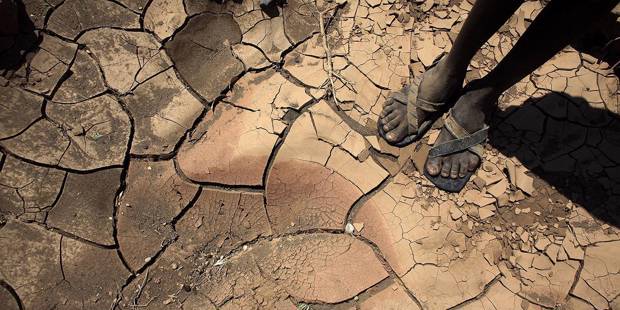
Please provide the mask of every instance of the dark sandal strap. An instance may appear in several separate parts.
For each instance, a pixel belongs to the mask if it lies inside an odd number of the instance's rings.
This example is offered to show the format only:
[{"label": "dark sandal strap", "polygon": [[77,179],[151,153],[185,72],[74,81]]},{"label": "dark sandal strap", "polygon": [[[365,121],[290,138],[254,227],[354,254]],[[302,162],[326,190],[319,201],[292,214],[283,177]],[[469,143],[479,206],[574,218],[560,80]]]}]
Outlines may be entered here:
[{"label": "dark sandal strap", "polygon": [[416,106],[415,107],[427,112],[435,112],[440,110],[442,106],[446,106],[446,103],[440,102],[434,102],[426,100],[418,97],[414,104]]},{"label": "dark sandal strap", "polygon": [[391,93],[389,96],[389,97],[398,102],[402,104],[407,105],[409,101],[407,96],[403,90],[400,91]]},{"label": "dark sandal strap", "polygon": [[470,134],[455,120],[449,111],[444,118],[444,128],[453,135],[455,139],[440,144],[433,147],[429,152],[429,157],[432,158],[439,157],[467,150],[472,152],[481,158],[483,154],[483,149],[481,145],[486,139],[488,136],[488,131],[489,127],[485,125],[482,129]]}]

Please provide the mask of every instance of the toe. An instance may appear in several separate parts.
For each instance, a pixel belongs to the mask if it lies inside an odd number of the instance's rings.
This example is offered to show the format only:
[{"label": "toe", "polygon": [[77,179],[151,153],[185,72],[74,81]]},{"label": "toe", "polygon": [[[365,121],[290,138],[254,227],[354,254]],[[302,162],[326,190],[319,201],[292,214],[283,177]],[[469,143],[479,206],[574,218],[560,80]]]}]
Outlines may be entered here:
[{"label": "toe", "polygon": [[459,172],[459,178],[463,178],[467,174],[469,163],[466,161],[460,163]]},{"label": "toe", "polygon": [[433,176],[435,176],[439,174],[441,167],[441,158],[429,158],[426,165],[426,169],[429,174]]},{"label": "toe", "polygon": [[400,116],[400,114],[396,112],[393,111],[381,117],[384,124],[389,122],[393,120],[395,118]]},{"label": "toe", "polygon": [[385,131],[391,131],[397,127],[401,124],[401,118],[397,115],[398,116],[394,117],[393,118],[388,120],[384,120],[384,124],[383,127]]},{"label": "toe", "polygon": [[441,176],[445,178],[448,178],[450,175],[451,165],[451,161],[450,157],[444,157],[442,160]]},{"label": "toe", "polygon": [[386,100],[386,101],[383,106],[382,112],[382,116],[390,113],[395,110],[396,106],[396,105],[393,100]]},{"label": "toe", "polygon": [[460,158],[459,160],[458,156],[453,156],[453,158],[451,162],[450,175],[451,178],[454,179],[458,178],[458,176],[460,168]]},{"label": "toe", "polygon": [[468,169],[469,171],[473,171],[477,168],[479,163],[479,159],[477,155],[472,154],[468,154],[469,156]]}]

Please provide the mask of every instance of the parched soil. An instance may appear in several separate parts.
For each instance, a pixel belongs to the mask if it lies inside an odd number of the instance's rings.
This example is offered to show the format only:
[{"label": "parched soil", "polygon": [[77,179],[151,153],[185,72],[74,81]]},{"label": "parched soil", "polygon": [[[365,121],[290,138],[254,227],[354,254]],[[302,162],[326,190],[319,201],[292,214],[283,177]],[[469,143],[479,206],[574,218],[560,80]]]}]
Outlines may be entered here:
[{"label": "parched soil", "polygon": [[[359,0],[327,1],[293,0],[269,13],[260,9],[259,1],[155,0],[27,0],[23,6],[33,29],[0,38],[0,250],[0,309],[461,309],[620,309],[620,121],[619,82],[603,45],[607,42],[604,31],[585,43],[568,47],[504,94],[490,122],[492,126],[482,166],[461,194],[448,194],[437,189],[419,172],[439,132],[439,123],[421,142],[398,150],[376,136],[376,121],[387,96],[420,75],[448,50],[473,4],[468,0]],[[543,7],[539,1],[527,1],[474,58],[467,72],[468,82],[489,72],[508,51]]]}]

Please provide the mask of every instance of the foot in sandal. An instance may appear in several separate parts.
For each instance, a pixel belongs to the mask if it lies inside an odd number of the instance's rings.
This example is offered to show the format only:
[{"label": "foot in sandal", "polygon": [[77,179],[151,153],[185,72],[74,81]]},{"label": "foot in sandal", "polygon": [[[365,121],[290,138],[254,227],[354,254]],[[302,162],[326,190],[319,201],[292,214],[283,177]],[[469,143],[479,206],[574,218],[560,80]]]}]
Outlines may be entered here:
[{"label": "foot in sandal", "polygon": [[453,108],[444,118],[444,126],[438,138],[430,152],[425,167],[425,174],[428,179],[441,189],[452,192],[459,192],[465,185],[480,163],[483,153],[482,145],[487,137],[487,127],[485,123],[485,112],[482,107],[493,106],[489,103],[497,101],[499,93],[490,87],[486,87],[474,82],[466,87],[464,93],[457,101]]},{"label": "foot in sandal", "polygon": [[445,58],[443,58],[426,71],[421,78],[399,92],[393,94],[386,100],[378,122],[378,131],[381,137],[392,145],[400,147],[405,146],[421,138],[431,126],[433,122],[449,109],[461,91],[464,77],[464,73],[455,71],[445,64]]}]

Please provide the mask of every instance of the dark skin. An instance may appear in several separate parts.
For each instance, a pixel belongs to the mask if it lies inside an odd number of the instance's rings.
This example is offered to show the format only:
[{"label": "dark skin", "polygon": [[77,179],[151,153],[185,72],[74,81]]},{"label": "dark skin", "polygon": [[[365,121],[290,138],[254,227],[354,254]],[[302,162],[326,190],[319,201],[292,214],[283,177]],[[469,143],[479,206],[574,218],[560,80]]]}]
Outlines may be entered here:
[{"label": "dark skin", "polygon": [[[452,109],[453,116],[469,133],[483,128],[487,112],[493,108],[502,93],[543,64],[584,32],[591,23],[618,4],[619,0],[552,0],[543,10],[518,41],[513,48],[489,74],[481,79],[473,82],[457,101]],[[426,73],[420,86],[418,95],[428,100],[441,101],[445,95],[445,89],[450,89],[454,83],[462,83],[466,69],[473,56],[480,48],[510,17],[523,1],[519,0],[477,0],[454,43],[451,51],[439,64]],[[454,178],[463,177],[467,171],[474,171],[480,163],[480,158],[469,151],[465,151],[441,157],[429,159],[425,168],[429,174]],[[381,117],[389,139],[397,139],[407,134],[406,111],[403,105],[392,104],[388,102],[384,107]],[[454,139],[450,133],[442,129],[436,143],[439,143]],[[420,119],[424,114],[418,113]]]},{"label": "dark skin", "polygon": [[[445,102],[451,94],[445,91],[457,89],[463,84],[468,64],[479,49],[505,22],[521,4],[522,0],[504,0],[500,1],[490,0],[479,0],[472,9],[453,45],[451,52],[436,65],[425,73],[419,88],[418,96],[433,102]],[[386,138],[393,141],[397,141],[403,138],[407,133],[406,107],[400,104],[395,104],[391,101],[387,101],[380,116],[384,125],[384,129],[387,133]],[[421,110],[417,110],[418,119],[421,123],[425,118],[427,113]]]}]

